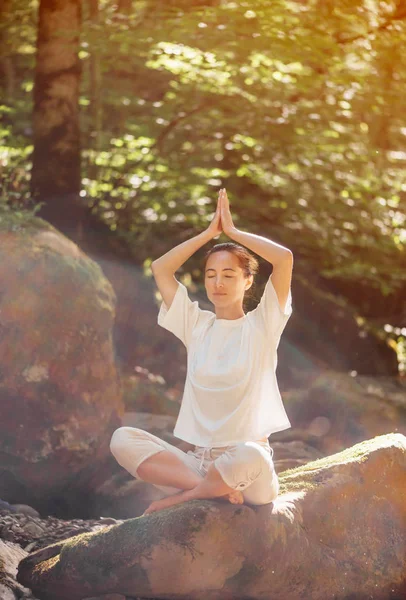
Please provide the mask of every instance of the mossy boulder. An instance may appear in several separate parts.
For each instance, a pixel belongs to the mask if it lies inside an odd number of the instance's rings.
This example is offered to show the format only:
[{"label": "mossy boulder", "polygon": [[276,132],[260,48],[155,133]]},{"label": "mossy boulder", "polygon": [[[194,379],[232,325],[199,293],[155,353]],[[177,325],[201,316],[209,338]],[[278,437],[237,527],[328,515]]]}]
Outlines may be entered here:
[{"label": "mossy boulder", "polygon": [[3,212],[0,216],[0,444],[0,497],[10,502],[25,502],[41,510],[79,489],[85,494],[90,488],[103,460],[109,455],[108,443],[112,432],[119,424],[123,410],[120,385],[115,365],[112,334],[115,312],[115,293],[98,265],[83,253],[80,248],[43,220],[33,217],[26,220]]},{"label": "mossy boulder", "polygon": [[232,505],[221,499],[187,502],[165,510],[108,527],[101,531],[77,536],[35,552],[20,562],[17,579],[21,584],[31,588],[40,600],[79,600],[111,593],[132,597],[196,600],[256,599],[283,600],[373,599],[378,600],[403,598],[406,590],[406,438],[400,434],[388,434],[365,441],[334,455],[317,460],[280,474],[280,495],[273,503],[261,506]]}]

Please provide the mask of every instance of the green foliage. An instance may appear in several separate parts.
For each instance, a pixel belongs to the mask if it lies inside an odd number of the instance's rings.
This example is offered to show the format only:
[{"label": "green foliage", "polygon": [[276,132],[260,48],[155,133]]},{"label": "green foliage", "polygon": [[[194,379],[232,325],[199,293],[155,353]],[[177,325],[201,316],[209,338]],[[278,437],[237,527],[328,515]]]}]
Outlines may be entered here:
[{"label": "green foliage", "polygon": [[[150,256],[207,227],[215,208],[218,187],[227,186],[235,223],[240,228],[267,236],[291,248],[296,255],[327,278],[364,284],[386,295],[398,292],[405,284],[405,215],[406,173],[404,92],[406,73],[406,30],[404,17],[394,0],[384,3],[348,0],[337,4],[320,0],[259,2],[221,1],[213,3],[133,1],[130,13],[120,9],[120,3],[102,0],[95,15],[84,2],[80,57],[82,62],[81,122],[83,153],[83,199],[96,215],[132,244],[136,255],[141,245]],[[3,107],[0,158],[3,169],[3,204],[28,203],[28,183],[36,17],[38,3],[11,0],[2,31],[4,42],[3,58],[11,65],[12,76],[3,77],[7,100]]]},{"label": "green foliage", "polygon": [[38,1],[12,0],[4,3],[0,9],[0,54],[2,78],[0,113],[0,211],[13,211],[17,215],[35,214],[39,207],[31,202],[29,189],[30,157],[32,151],[31,132],[31,116],[33,79]]},{"label": "green foliage", "polygon": [[[406,187],[403,151],[402,107],[396,99],[402,88],[406,70],[393,74],[392,62],[394,54],[403,63],[392,39],[406,35],[401,21],[392,31],[369,36],[375,20],[348,3],[337,12],[315,1],[305,8],[301,3],[280,1],[267,4],[231,2],[188,12],[144,3],[133,3],[134,12],[125,19],[118,19],[108,2],[95,32],[94,24],[87,22],[83,38],[91,37],[103,71],[103,81],[107,86],[103,111],[108,130],[113,109],[121,114],[113,120],[122,130],[113,129],[114,136],[104,140],[102,153],[88,151],[87,160],[97,166],[96,177],[84,181],[84,193],[91,195],[93,208],[117,230],[159,237],[175,222],[198,229],[206,226],[215,206],[216,190],[227,184],[237,225],[266,235],[271,232],[281,241],[294,249],[300,233],[300,253],[306,260],[315,261],[324,277],[361,278],[386,293],[401,286],[405,239],[404,217],[400,207]],[[109,28],[109,41],[102,49],[99,38],[106,24]],[[388,79],[390,89],[382,89],[382,81]],[[383,145],[383,133],[389,142]],[[377,13],[375,19],[386,17]]]}]

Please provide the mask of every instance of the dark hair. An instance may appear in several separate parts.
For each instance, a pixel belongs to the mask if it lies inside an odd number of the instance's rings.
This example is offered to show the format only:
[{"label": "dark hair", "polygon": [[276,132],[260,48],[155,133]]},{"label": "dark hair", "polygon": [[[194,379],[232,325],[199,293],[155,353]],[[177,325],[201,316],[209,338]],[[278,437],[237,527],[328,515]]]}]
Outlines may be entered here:
[{"label": "dark hair", "polygon": [[[233,254],[237,257],[240,267],[242,268],[244,277],[247,278],[251,275],[255,277],[259,269],[259,263],[256,257],[252,254],[244,247],[238,244],[231,242],[227,242],[223,243],[217,244],[208,250],[204,257],[203,266],[203,273],[205,273],[208,258],[214,253],[222,251],[227,251]],[[253,289],[255,285],[255,280],[249,289],[245,292],[244,299],[244,306],[247,299],[253,297]]]}]

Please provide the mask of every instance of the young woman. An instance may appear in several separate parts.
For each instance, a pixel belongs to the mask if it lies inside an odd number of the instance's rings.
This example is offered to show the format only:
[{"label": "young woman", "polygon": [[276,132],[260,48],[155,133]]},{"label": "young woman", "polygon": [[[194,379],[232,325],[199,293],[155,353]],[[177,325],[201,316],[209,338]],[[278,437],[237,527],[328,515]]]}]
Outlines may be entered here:
[{"label": "young woman", "polygon": [[[271,503],[278,496],[279,484],[273,461],[273,451],[268,442],[269,434],[291,427],[283,405],[276,378],[277,349],[281,335],[292,312],[291,282],[294,256],[290,250],[263,237],[238,230],[233,224],[226,192],[223,188],[219,193],[216,212],[207,230],[177,246],[152,263],[152,271],[163,300],[158,315],[158,324],[175,334],[187,348],[187,376],[180,410],[173,434],[184,442],[178,448],[139,428],[121,427],[112,436],[110,448],[118,463],[135,477],[151,483],[164,492],[166,496],[150,505],[143,515],[192,499],[222,497],[235,504],[249,503],[256,505]],[[223,232],[235,241],[213,246],[206,255],[204,267],[207,297],[214,304],[215,312],[200,309],[196,301],[191,302],[186,287],[173,276],[181,265],[204,244]],[[243,308],[244,296],[251,286],[258,268],[258,261],[244,246],[248,247],[273,265],[272,276],[268,279],[261,300],[255,309],[245,314]]]}]

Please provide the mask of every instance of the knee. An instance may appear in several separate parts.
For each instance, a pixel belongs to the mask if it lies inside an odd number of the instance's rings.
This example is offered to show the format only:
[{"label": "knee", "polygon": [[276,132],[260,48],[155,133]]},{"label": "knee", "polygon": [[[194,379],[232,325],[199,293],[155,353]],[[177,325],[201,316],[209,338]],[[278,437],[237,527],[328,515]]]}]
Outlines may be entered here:
[{"label": "knee", "polygon": [[216,465],[219,469],[224,480],[231,488],[242,491],[257,479],[263,470],[262,457],[259,449],[249,442],[237,443],[233,448],[228,450],[216,460]]},{"label": "knee", "polygon": [[260,450],[253,445],[249,442],[244,442],[236,444],[235,453],[234,459],[236,463],[244,465],[249,465],[260,464],[262,460],[262,456]]},{"label": "knee", "polygon": [[127,427],[120,427],[114,431],[110,441],[110,451],[115,457],[123,452],[127,447],[130,436],[130,432],[134,433],[135,429]]},{"label": "knee", "polygon": [[232,458],[232,462],[237,472],[251,482],[259,476],[263,468],[263,457],[259,449],[247,442],[236,444]]}]

